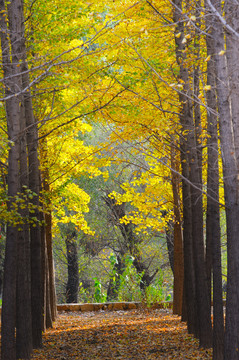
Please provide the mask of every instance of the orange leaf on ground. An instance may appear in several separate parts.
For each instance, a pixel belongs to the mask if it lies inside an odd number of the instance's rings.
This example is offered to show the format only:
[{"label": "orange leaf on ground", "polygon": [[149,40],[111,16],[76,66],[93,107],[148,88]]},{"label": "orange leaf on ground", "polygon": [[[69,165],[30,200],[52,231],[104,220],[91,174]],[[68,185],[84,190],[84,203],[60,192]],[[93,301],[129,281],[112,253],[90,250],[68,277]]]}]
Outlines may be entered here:
[{"label": "orange leaf on ground", "polygon": [[172,315],[171,311],[163,310],[146,310],[140,309],[133,311],[105,311],[86,313],[73,312],[69,313],[60,313],[54,329],[48,330],[44,335],[43,348],[39,350],[34,351],[33,359],[43,360],[51,360],[55,359],[60,360],[74,359],[85,360],[108,360],[115,359],[134,360],[173,359],[177,360],[184,359],[212,359],[212,351],[199,349],[197,341],[187,334],[185,323],[181,322],[179,317]]}]

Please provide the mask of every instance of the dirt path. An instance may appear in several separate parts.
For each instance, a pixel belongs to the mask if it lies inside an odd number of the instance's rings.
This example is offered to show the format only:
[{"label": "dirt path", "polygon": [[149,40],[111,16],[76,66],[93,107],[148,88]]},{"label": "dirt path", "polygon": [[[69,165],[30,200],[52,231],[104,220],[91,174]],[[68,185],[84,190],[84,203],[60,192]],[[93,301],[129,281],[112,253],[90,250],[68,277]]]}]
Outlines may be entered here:
[{"label": "dirt path", "polygon": [[43,349],[34,351],[33,359],[46,360],[51,360],[55,359],[60,360],[76,359],[85,360],[115,360],[122,359],[126,360],[177,359],[212,359],[212,354],[211,350],[198,350],[198,343],[187,334],[185,324],[180,322],[178,317],[165,310],[136,310],[134,311],[105,311],[85,313],[74,312],[68,313],[60,313],[54,329],[48,330],[44,337],[44,344]]}]

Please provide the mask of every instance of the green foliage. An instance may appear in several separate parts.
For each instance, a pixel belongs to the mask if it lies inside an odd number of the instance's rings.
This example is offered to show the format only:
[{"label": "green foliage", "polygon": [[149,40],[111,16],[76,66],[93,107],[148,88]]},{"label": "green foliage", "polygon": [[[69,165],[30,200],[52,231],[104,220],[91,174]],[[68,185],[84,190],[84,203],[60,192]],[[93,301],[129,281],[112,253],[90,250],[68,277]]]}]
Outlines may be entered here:
[{"label": "green foliage", "polygon": [[140,288],[140,284],[143,274],[144,273],[138,274],[133,264],[134,259],[131,255],[127,255],[125,259],[125,269],[123,273],[120,277],[120,284],[118,296],[119,301],[141,301],[142,297],[142,294]]},{"label": "green foliage", "polygon": [[118,275],[116,268],[115,270],[115,265],[119,263],[118,262],[116,255],[115,257],[115,254],[111,254],[109,258],[110,264],[111,270],[112,268],[110,277],[115,285],[116,281],[116,278]]},{"label": "green foliage", "polygon": [[106,296],[102,291],[102,286],[101,281],[96,278],[94,278],[95,283],[94,284],[95,293],[94,294],[94,300],[99,303],[102,303],[106,301]]},{"label": "green foliage", "polygon": [[152,284],[151,284],[146,288],[145,293],[144,302],[149,306],[155,303],[158,303],[170,301],[171,297],[167,290],[168,290],[164,283],[163,274],[162,269],[160,272],[160,275],[156,282],[155,282]]},{"label": "green foliage", "polygon": [[[14,226],[19,226],[20,230],[22,224],[27,223],[31,224],[35,227],[37,222],[41,222],[33,215],[36,210],[43,211],[43,207],[34,204],[35,199],[37,195],[36,193],[30,190],[27,186],[23,186],[21,192],[18,192],[15,197],[9,197],[3,187],[0,190],[0,202],[1,200],[0,209],[0,220],[4,223],[8,223]],[[31,216],[27,215],[27,217],[22,216],[21,210],[27,209],[27,214],[30,214]],[[0,186],[1,188],[1,181]]]},{"label": "green foliage", "polygon": [[85,303],[90,302],[88,301],[92,299],[92,297],[90,294],[90,291],[88,289],[84,288],[83,284],[81,281],[79,285],[79,290],[78,294],[79,302]]}]

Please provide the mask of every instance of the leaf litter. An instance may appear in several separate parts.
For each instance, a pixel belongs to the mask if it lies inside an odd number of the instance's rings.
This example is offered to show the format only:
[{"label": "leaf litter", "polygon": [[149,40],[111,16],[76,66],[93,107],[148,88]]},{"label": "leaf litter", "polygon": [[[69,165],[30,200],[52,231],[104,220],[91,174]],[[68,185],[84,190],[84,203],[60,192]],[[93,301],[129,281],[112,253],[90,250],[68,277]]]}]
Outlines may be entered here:
[{"label": "leaf litter", "polygon": [[76,359],[83,360],[136,360],[173,359],[182,360],[191,359],[212,359],[212,349],[199,349],[198,341],[191,336],[187,334],[186,324],[180,321],[179,317],[172,314],[171,310],[159,309],[138,309],[127,311],[105,311],[81,313],[82,312],[62,312],[58,314],[58,317],[53,329],[47,330],[43,338],[43,349],[34,350],[32,359],[45,360],[51,360],[55,359],[60,360]]}]

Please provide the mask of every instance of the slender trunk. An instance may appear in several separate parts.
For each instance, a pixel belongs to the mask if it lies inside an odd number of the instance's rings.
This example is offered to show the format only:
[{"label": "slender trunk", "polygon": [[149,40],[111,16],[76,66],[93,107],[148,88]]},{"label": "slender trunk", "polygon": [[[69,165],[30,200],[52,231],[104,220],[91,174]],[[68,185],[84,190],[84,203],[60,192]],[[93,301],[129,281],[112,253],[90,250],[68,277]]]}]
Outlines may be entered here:
[{"label": "slender trunk", "polygon": [[[5,242],[1,241],[0,246],[0,298],[2,298],[3,278],[3,269],[5,254]],[[4,236],[5,238],[6,234],[6,227],[4,223],[1,223],[0,228],[1,236],[5,235]]]},{"label": "slender trunk", "polygon": [[[41,286],[42,282],[41,265],[42,260],[41,247],[41,231],[40,224],[41,216],[39,208],[40,204],[39,198],[40,192],[40,171],[38,143],[38,131],[33,110],[31,90],[25,91],[23,98],[25,109],[27,132],[28,159],[29,173],[29,188],[34,195],[31,201],[34,210],[30,214],[30,231],[31,253],[31,277],[32,289],[31,294],[32,320],[33,342],[34,349],[42,346],[42,316],[43,308],[41,295],[42,291]],[[27,88],[30,82],[28,70],[28,65],[26,57],[26,49],[24,44],[24,53],[22,68],[23,72],[22,74],[23,88]]]},{"label": "slender trunk", "polygon": [[50,294],[49,268],[48,253],[47,249],[46,236],[47,228],[46,224],[47,222],[46,218],[46,214],[42,214],[42,220],[44,220],[44,225],[42,225],[41,230],[41,245],[42,261],[41,266],[42,264],[41,274],[42,272],[42,286],[41,284],[42,293],[41,298],[42,296],[42,305],[43,309],[42,318],[42,324],[43,330],[45,330],[53,327],[53,323],[51,307]]},{"label": "slender trunk", "polygon": [[193,104],[194,116],[195,129],[196,143],[197,156],[198,168],[200,179],[201,184],[202,182],[202,166],[203,162],[202,149],[202,134],[201,113],[200,104],[197,100],[200,92],[200,63],[199,65],[200,57],[200,49],[201,27],[201,0],[195,0],[195,11],[196,23],[194,41],[194,53],[195,61],[194,59],[193,78],[193,91],[194,99],[196,99]]},{"label": "slender trunk", "polygon": [[[30,255],[30,246],[29,225],[27,220],[29,215],[27,200],[23,198],[23,204],[25,207],[19,210],[22,217],[21,231],[20,229],[17,247],[17,310],[16,327],[16,346],[17,358],[24,359],[30,359],[30,355],[32,351],[32,339],[31,304],[31,290]],[[21,193],[27,197],[26,189],[28,188],[28,174],[26,137],[25,130],[26,132],[25,111],[23,103],[21,104],[22,114],[21,121],[20,150],[20,179]]]},{"label": "slender trunk", "polygon": [[53,327],[53,321],[51,307],[51,301],[50,288],[49,269],[49,264],[48,257],[47,246],[45,242],[45,279],[46,287],[45,285],[46,291],[45,295],[46,299],[46,311],[45,315],[46,327],[47,329]]},{"label": "slender trunk", "polygon": [[[184,292],[187,314],[187,325],[189,333],[197,334],[196,298],[195,289],[195,275],[193,253],[192,225],[191,196],[191,189],[189,183],[185,180],[189,178],[189,155],[187,145],[187,141],[184,135],[182,134],[180,139],[181,161],[182,173],[183,177],[182,184],[183,219],[183,241],[184,263]],[[174,3],[175,7],[173,9],[173,19],[175,24],[177,24],[175,29],[176,59],[178,63],[180,71],[180,78],[185,80],[188,76],[184,63],[185,59],[185,52],[184,54],[185,47],[182,42],[184,31],[184,26],[182,16],[182,4],[181,0],[175,0]],[[179,100],[182,105],[182,108],[180,116],[180,122],[183,130],[186,130],[184,120],[185,122],[184,115],[188,112],[187,107],[189,107],[189,102],[187,96],[188,89],[185,87],[189,85],[184,81],[184,94],[179,95]],[[181,33],[180,37],[176,36]]]},{"label": "slender trunk", "polygon": [[[239,73],[238,58],[239,52],[238,48],[239,42],[237,36],[228,30],[226,37],[226,58],[215,56],[217,69],[218,83],[219,115],[221,143],[223,158],[224,183],[227,224],[227,242],[228,268],[226,316],[225,351],[224,360],[230,360],[238,359],[239,333],[239,307],[238,303],[239,293],[239,254],[238,241],[239,225],[238,221],[239,211],[239,179],[238,175],[239,165],[239,106],[238,102],[239,88],[238,81]],[[226,23],[238,32],[239,20],[239,7],[237,2],[226,2],[224,7]],[[214,25],[220,27],[217,31],[214,43],[216,54],[220,45],[224,50],[224,38],[221,24],[215,18]],[[216,3],[215,6],[220,11]]]},{"label": "slender trunk", "polygon": [[174,225],[172,220],[168,221],[166,226],[165,231],[167,247],[169,261],[172,272],[174,275]]},{"label": "slender trunk", "polygon": [[[173,313],[175,314],[182,315],[183,297],[184,270],[183,247],[182,230],[182,226],[180,210],[180,181],[179,175],[172,170],[172,185],[174,204],[174,265],[174,270],[173,307]],[[178,163],[176,159],[176,153],[172,147],[171,150],[171,163],[172,169],[178,171],[179,169]]]},{"label": "slender trunk", "polygon": [[[206,348],[212,346],[212,335],[211,312],[211,306],[206,278],[206,269],[204,249],[203,228],[203,215],[202,196],[200,174],[198,171],[198,167],[196,157],[196,150],[190,160],[190,167],[191,169],[189,178],[192,184],[196,185],[197,188],[191,186],[192,212],[192,230],[193,242],[196,285],[197,313],[199,325],[199,336],[200,346]],[[192,141],[190,147],[191,149],[196,148]],[[193,134],[191,140],[193,140]]]},{"label": "slender trunk", "polygon": [[[11,62],[10,51],[11,44],[7,36],[8,29],[6,21],[7,10],[5,6],[5,2],[1,0],[0,5],[1,44],[3,69],[4,75],[5,95],[8,96],[14,95],[11,99],[6,100],[6,114],[9,140],[12,142],[8,157],[8,209],[14,212],[14,203],[20,188],[19,174],[20,148],[19,138],[20,130],[20,119],[21,115],[20,106],[20,96],[14,96],[19,90],[20,86],[20,76],[16,76],[14,82],[9,81],[10,77],[18,74],[19,70],[16,66],[18,62],[13,65]],[[4,270],[3,295],[2,316],[2,325],[1,329],[2,335],[2,339],[1,356],[2,360],[12,360],[16,359],[15,329],[16,323],[16,275],[17,263],[16,259],[17,253],[18,234],[17,227],[10,224],[7,225],[6,244]]]},{"label": "slender trunk", "polygon": [[[237,161],[238,157],[237,148],[234,144],[238,144],[236,125],[238,130],[238,106],[232,98],[234,89],[238,103],[238,61],[235,62],[234,51],[238,52],[238,38],[235,38],[229,31],[227,34],[227,57],[220,53],[225,47],[225,35],[223,30],[223,26],[217,15],[214,14],[212,24],[212,33],[214,56],[216,75],[217,94],[219,115],[219,126],[221,145],[223,165],[224,187],[227,225],[227,250],[228,256],[226,318],[226,327],[224,357],[225,360],[234,360],[238,359],[239,332],[239,308],[238,303],[239,293],[239,257],[238,242],[239,224],[238,220],[239,214],[239,205],[238,198],[239,194],[238,175],[238,165]],[[227,6],[232,3],[226,5],[225,9],[228,21],[231,18],[238,21],[238,7],[233,8],[233,17]],[[222,14],[221,3],[215,0],[209,2],[209,8],[211,3],[220,15]],[[228,71],[231,77],[229,82]]]},{"label": "slender trunk", "polygon": [[49,287],[49,291],[50,305],[52,321],[55,321],[57,316],[56,299],[55,281],[54,268],[53,254],[52,243],[52,216],[51,212],[47,212],[45,216],[46,224],[46,243],[47,251],[48,267]]},{"label": "slender trunk", "polygon": [[[184,248],[187,252],[187,245],[190,250],[190,254],[184,254],[185,266],[186,267],[187,256],[191,256],[191,250],[193,253],[193,260],[189,265],[193,267],[192,272],[195,277],[195,297],[193,302],[189,299],[190,295],[188,291],[192,291],[185,282],[186,299],[188,312],[188,321],[192,322],[189,316],[189,306],[192,311],[193,305],[196,306],[196,314],[190,314],[194,320],[194,334],[199,337],[200,347],[210,347],[212,343],[211,310],[206,281],[206,271],[204,255],[203,222],[202,192],[201,189],[201,169],[199,169],[197,146],[197,141],[193,116],[191,99],[190,80],[186,62],[185,49],[181,39],[175,36],[177,61],[179,65],[180,77],[184,85],[184,94],[179,94],[179,98],[182,108],[180,118],[183,133],[182,136],[182,167],[183,175],[190,181],[190,185],[183,186],[183,199],[188,205],[184,204]],[[176,31],[184,35],[184,26],[182,20],[182,0],[175,0],[174,21],[177,25]],[[185,276],[190,277],[186,274],[190,269],[186,269]],[[186,167],[185,160],[188,162],[188,169]],[[190,226],[189,227],[186,235],[186,226]],[[187,279],[193,283],[192,279]],[[188,170],[188,176],[185,176]],[[188,301],[190,301],[190,305],[188,306]],[[185,223],[186,219],[189,223]],[[187,188],[187,193],[184,192]]]},{"label": "slender trunk", "polygon": [[79,277],[78,255],[77,247],[76,236],[76,235],[75,231],[71,232],[71,231],[67,233],[65,241],[66,243],[67,253],[68,275],[68,279],[66,289],[66,299],[67,303],[78,303]]},{"label": "slender trunk", "polygon": [[42,312],[42,331],[45,331],[47,327],[46,326],[46,314],[47,312],[46,307],[47,309],[46,300],[46,260],[47,256],[46,249],[45,228],[45,217],[43,213],[41,215],[42,226],[41,227],[41,288],[42,294],[41,292]]},{"label": "slender trunk", "polygon": [[[45,296],[49,297],[49,307],[46,301],[45,304],[46,304],[45,313],[45,317],[46,323],[44,324],[48,327],[52,327],[53,321],[55,321],[57,316],[56,299],[55,283],[54,268],[53,254],[52,245],[52,216],[49,204],[50,200],[50,189],[48,183],[48,170],[46,167],[42,175],[42,186],[44,191],[47,195],[45,199],[46,207],[44,216],[45,224],[44,233],[45,239],[45,243],[42,242],[42,246],[46,246],[46,250],[42,247],[43,254],[45,254],[45,258],[44,262],[46,267],[42,271],[44,272],[43,277],[44,290]],[[41,156],[43,159],[47,159],[47,143],[45,139],[41,144]]]},{"label": "slender trunk", "polygon": [[[183,212],[183,242],[184,264],[184,295],[186,311],[186,315],[188,332],[192,334],[197,334],[197,318],[196,313],[197,306],[196,301],[195,278],[194,262],[193,253],[192,228],[191,206],[190,187],[187,181],[183,179],[182,184],[182,190]],[[188,178],[188,165],[185,160],[186,160],[185,152],[182,145],[181,150],[182,174],[184,178]]]},{"label": "slender trunk", "polygon": [[[38,156],[38,143],[37,139],[38,135],[37,128],[34,117],[32,103],[31,92],[30,90],[24,93],[23,99],[24,103],[27,131],[28,161],[29,171],[29,188],[34,195],[31,201],[34,211],[29,214],[31,220],[30,231],[31,255],[31,301],[32,323],[33,344],[34,348],[42,347],[42,331],[41,322],[42,314],[41,291],[41,250],[40,219],[39,203],[40,183],[39,163]],[[24,57],[22,79],[24,89],[29,85],[28,66],[25,58]]]},{"label": "slender trunk", "polygon": [[[190,138],[191,140],[191,149],[192,155],[190,167],[191,168],[190,177],[193,184],[197,186],[197,190],[193,187],[191,191],[192,203],[193,233],[195,257],[196,289],[196,296],[198,304],[199,332],[200,345],[204,347],[210,347],[212,343],[211,306],[210,296],[209,295],[208,284],[206,281],[206,269],[204,245],[203,226],[203,213],[202,190],[202,161],[201,116],[200,105],[194,100],[194,119],[195,131],[193,131]],[[201,0],[195,0],[195,10],[196,24],[194,42],[194,52],[195,62],[193,74],[194,88],[194,97],[198,98],[200,90],[200,68],[199,68],[201,27]]]},{"label": "slender trunk", "polygon": [[[212,59],[207,62],[207,84],[211,86],[212,90],[207,92],[207,106],[209,107],[207,115],[208,127],[208,135],[209,135],[207,143],[208,151],[207,189],[208,196],[207,201],[206,235],[207,252],[206,250],[208,287],[211,291],[211,274],[213,269],[213,360],[223,360],[224,344],[224,328],[223,307],[222,284],[221,253],[221,245],[220,218],[219,195],[219,168],[218,161],[219,151],[218,147],[217,108],[217,102],[215,90],[215,67]],[[207,55],[213,57],[214,52],[213,43],[211,36],[213,31],[210,27],[211,24],[210,19],[207,15],[207,20],[209,36],[207,38]]]}]

